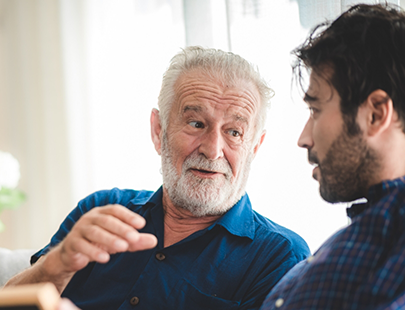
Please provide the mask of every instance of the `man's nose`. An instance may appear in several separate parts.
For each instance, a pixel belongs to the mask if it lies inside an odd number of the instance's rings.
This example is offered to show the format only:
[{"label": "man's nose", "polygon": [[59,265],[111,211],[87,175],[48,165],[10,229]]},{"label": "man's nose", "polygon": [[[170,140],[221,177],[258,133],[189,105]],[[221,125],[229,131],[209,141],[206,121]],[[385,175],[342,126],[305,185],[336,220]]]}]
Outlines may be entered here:
[{"label": "man's nose", "polygon": [[300,147],[309,149],[312,148],[314,143],[313,144],[312,131],[313,123],[311,119],[309,119],[306,124],[298,140],[298,146]]},{"label": "man's nose", "polygon": [[218,129],[212,128],[212,129],[204,133],[201,138],[201,143],[199,149],[200,154],[204,154],[205,157],[210,160],[214,160],[220,158],[224,156],[223,150],[225,142],[220,130]]}]

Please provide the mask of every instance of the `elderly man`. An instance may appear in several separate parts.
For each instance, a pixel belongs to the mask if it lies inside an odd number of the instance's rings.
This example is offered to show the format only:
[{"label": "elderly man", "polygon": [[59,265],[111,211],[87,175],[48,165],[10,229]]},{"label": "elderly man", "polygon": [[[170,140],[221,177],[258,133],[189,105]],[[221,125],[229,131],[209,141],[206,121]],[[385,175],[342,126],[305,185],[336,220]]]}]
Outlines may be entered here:
[{"label": "elderly man", "polygon": [[159,101],[160,111],[152,110],[151,129],[153,143],[162,160],[163,185],[157,192],[113,189],[94,193],[80,202],[65,220],[48,245],[33,256],[31,268],[11,280],[8,285],[46,281],[53,282],[62,294],[83,309],[216,309],[258,309],[269,291],[288,270],[310,254],[307,245],[298,235],[270,221],[252,210],[245,188],[251,163],[264,139],[263,128],[270,91],[257,72],[247,61],[236,55],[217,50],[190,47],[175,56],[164,76]]},{"label": "elderly man", "polygon": [[351,8],[324,30],[316,29],[305,43],[295,51],[299,60],[297,66],[299,77],[302,66],[310,69],[310,82],[304,98],[310,109],[311,115],[299,139],[299,146],[308,149],[308,160],[315,165],[313,176],[319,183],[321,196],[328,202],[347,202],[366,197],[367,203],[353,205],[348,211],[353,223],[327,240],[312,257],[293,268],[268,295],[262,309],[396,309],[405,309],[405,86],[405,14],[396,8],[385,5],[358,5]]}]

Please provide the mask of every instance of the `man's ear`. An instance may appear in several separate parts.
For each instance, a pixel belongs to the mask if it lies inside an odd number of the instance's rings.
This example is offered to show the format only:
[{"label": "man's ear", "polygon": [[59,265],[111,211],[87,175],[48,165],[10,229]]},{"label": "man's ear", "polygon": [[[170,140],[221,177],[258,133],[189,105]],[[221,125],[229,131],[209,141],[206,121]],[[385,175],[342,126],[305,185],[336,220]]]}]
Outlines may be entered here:
[{"label": "man's ear", "polygon": [[151,113],[150,121],[151,125],[151,135],[152,141],[158,154],[161,155],[161,137],[162,129],[161,125],[159,112],[158,110],[154,108]]},{"label": "man's ear", "polygon": [[260,137],[258,141],[254,147],[253,151],[254,155],[256,155],[260,147],[264,140],[266,133],[266,132],[267,131],[263,130]]},{"label": "man's ear", "polygon": [[370,136],[374,136],[379,134],[386,130],[390,126],[393,121],[393,117],[394,111],[392,99],[388,96],[386,92],[380,89],[379,89],[372,92],[367,98],[364,107],[366,111],[366,118],[367,134]]}]

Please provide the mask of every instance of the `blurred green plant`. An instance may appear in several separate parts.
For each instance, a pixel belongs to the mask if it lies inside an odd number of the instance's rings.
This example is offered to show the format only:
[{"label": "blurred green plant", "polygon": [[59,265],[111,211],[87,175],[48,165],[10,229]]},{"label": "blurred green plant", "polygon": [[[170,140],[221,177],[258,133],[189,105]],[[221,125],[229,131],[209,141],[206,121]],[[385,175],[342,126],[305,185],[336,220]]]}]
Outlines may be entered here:
[{"label": "blurred green plant", "polygon": [[[16,188],[18,184],[20,177],[20,167],[18,162],[11,154],[4,152],[0,152],[0,213],[6,208],[10,209],[14,209],[18,207],[26,198],[25,194]],[[0,221],[0,232],[4,230],[5,228],[4,224]]]},{"label": "blurred green plant", "polygon": [[[0,191],[0,213],[5,209],[14,209],[21,205],[21,203],[25,201],[26,197],[26,195],[22,192],[16,189],[13,189],[2,187]],[[0,232],[4,230],[5,228],[4,224],[3,224],[0,219]]]}]

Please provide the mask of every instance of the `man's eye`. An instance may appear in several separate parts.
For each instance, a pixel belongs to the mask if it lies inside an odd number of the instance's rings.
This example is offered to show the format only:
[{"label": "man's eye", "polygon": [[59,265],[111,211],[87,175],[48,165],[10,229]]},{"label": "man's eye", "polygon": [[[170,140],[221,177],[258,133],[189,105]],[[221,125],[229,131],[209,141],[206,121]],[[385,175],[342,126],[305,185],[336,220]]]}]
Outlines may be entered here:
[{"label": "man's eye", "polygon": [[193,122],[189,122],[189,125],[195,128],[204,128],[204,127],[203,123],[196,121],[191,121]]},{"label": "man's eye", "polygon": [[319,112],[319,110],[313,107],[310,107],[308,108],[310,112],[311,117],[312,116],[315,116],[313,115]]},{"label": "man's eye", "polygon": [[234,130],[230,130],[229,133],[234,137],[238,137],[242,134],[238,131]]}]

